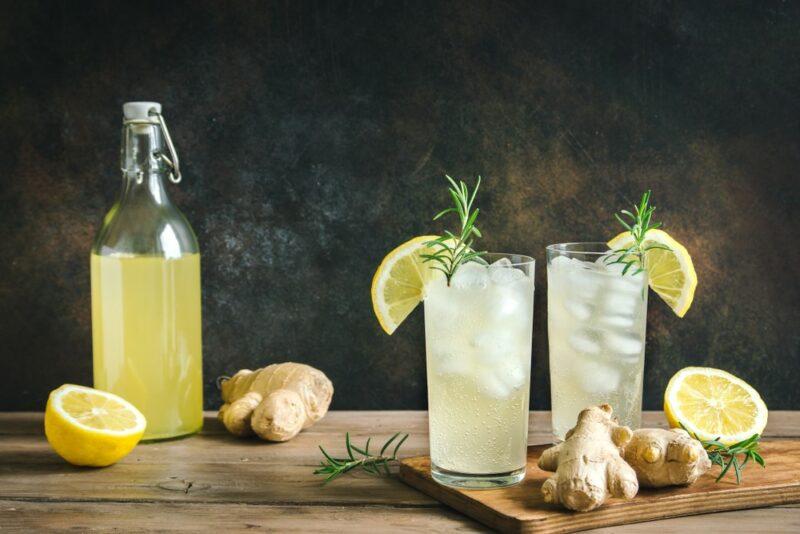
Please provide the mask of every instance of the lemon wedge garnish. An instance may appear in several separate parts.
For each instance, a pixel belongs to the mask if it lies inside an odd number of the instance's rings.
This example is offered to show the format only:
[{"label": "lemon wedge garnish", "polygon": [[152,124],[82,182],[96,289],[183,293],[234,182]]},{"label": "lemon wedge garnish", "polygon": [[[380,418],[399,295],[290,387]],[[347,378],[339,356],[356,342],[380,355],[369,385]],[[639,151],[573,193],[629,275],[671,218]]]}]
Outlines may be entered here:
[{"label": "lemon wedge garnish", "polygon": [[53,449],[63,458],[74,465],[89,466],[107,466],[119,461],[133,449],[142,437],[146,426],[146,420],[142,413],[130,403],[120,397],[107,392],[70,384],[65,384],[50,393],[45,412],[45,434]]},{"label": "lemon wedge garnish", "polygon": [[424,287],[432,278],[441,274],[424,263],[421,254],[432,254],[436,249],[429,247],[424,243],[437,239],[439,236],[420,236],[407,241],[388,253],[379,266],[372,280],[371,294],[374,312],[381,326],[386,333],[391,335],[402,322],[424,298]]},{"label": "lemon wedge garnish", "polygon": [[672,377],[665,391],[664,410],[671,427],[679,427],[681,423],[690,431],[703,440],[718,439],[727,446],[748,438],[755,434],[761,434],[767,424],[768,414],[767,408],[757,391],[744,381],[729,373],[718,369],[699,367],[688,367],[681,370]]},{"label": "lemon wedge garnish", "polygon": [[[643,247],[655,244],[667,246],[669,250],[658,248],[648,250],[645,254],[645,264],[648,275],[649,285],[672,309],[678,317],[683,317],[691,306],[697,284],[697,278],[691,257],[686,249],[664,231],[657,229],[653,229],[646,232]],[[625,232],[618,235],[608,242],[608,246],[614,250],[627,248],[635,243],[630,232]]]}]

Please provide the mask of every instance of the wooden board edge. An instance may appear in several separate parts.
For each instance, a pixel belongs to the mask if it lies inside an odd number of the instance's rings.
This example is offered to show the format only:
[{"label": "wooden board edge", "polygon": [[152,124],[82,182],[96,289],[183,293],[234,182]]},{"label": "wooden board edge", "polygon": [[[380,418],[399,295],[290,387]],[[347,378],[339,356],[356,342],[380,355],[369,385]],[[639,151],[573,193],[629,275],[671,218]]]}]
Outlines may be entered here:
[{"label": "wooden board edge", "polygon": [[[800,503],[800,482],[758,489],[748,493],[711,493],[707,499],[682,503],[679,499],[660,504],[654,499],[637,507],[635,519],[630,516],[631,509],[627,506],[600,509],[589,513],[578,513],[524,520],[504,514],[466,496],[458,491],[441,485],[402,462],[398,475],[402,481],[485,525],[503,532],[516,533],[555,534],[567,534],[593,528],[600,528],[712,513]],[[753,502],[753,497],[759,497],[759,502]]]},{"label": "wooden board edge", "polygon": [[[566,534],[594,528],[608,527],[662,520],[689,516],[767,507],[795,503],[800,503],[800,486],[792,485],[759,490],[748,494],[731,495],[717,494],[713,497],[686,503],[675,502],[661,503],[654,501],[637,508],[635,517],[630,515],[631,510],[626,507],[603,508],[589,513],[578,513],[568,516],[558,516],[533,523],[519,520],[519,527],[513,532],[526,532],[540,534]],[[753,502],[753,497],[760,497],[759,502]],[[593,517],[588,514],[601,514]]]},{"label": "wooden board edge", "polygon": [[401,461],[398,473],[398,477],[405,483],[457,511],[474,519],[482,524],[503,532],[522,532],[521,527],[524,524],[517,519],[490,508],[481,503],[477,503],[459,492],[446,487],[439,484],[432,479],[419,474],[420,473]]}]

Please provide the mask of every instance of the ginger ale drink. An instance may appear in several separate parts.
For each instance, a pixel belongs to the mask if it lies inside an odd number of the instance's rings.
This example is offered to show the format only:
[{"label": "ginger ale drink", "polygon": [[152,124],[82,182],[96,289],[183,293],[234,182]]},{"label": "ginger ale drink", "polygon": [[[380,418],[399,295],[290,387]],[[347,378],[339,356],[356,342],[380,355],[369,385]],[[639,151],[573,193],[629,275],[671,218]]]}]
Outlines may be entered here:
[{"label": "ginger ale drink", "polygon": [[635,269],[622,276],[623,264],[608,262],[610,252],[604,243],[571,243],[548,246],[547,251],[549,360],[550,367],[552,424],[555,438],[561,440],[575,424],[579,412],[588,406],[609,403],[622,424],[635,428],[641,425],[641,412],[648,284],[645,270],[634,274]]},{"label": "ginger ale drink", "polygon": [[481,259],[495,262],[488,266],[478,262],[462,264],[448,286],[444,277],[435,278],[427,287],[424,301],[427,362],[430,444],[433,478],[445,484],[472,488],[502,486],[520,481],[525,475],[527,444],[534,287],[534,260],[528,257],[487,254]]}]

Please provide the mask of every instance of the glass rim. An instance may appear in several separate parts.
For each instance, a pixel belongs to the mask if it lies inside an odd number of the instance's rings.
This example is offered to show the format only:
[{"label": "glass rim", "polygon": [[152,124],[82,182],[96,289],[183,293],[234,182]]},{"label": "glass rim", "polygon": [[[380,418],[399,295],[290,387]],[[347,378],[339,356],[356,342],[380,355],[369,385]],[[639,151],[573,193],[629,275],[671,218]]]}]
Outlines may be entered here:
[{"label": "glass rim", "polygon": [[[598,241],[590,241],[588,242],[569,242],[553,244],[547,246],[545,251],[550,252],[569,254],[580,254],[602,256],[606,255],[612,250],[607,243]],[[587,247],[595,246],[599,249],[602,248],[602,250],[592,250]]]},{"label": "glass rim", "polygon": [[[489,256],[498,257],[505,257],[511,261],[511,266],[523,266],[533,264],[535,263],[536,259],[532,257],[527,255],[514,253],[496,252],[487,252],[479,257]],[[523,261],[512,261],[510,257],[515,257],[520,259]]]}]

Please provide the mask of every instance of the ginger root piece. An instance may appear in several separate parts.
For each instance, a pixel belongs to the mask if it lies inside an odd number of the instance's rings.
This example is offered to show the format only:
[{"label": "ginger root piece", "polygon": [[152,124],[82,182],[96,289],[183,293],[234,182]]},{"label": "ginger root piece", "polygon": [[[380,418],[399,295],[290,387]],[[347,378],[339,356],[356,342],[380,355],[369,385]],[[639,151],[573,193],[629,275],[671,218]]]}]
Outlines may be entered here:
[{"label": "ginger root piece", "polygon": [[253,371],[245,369],[239,371],[232,377],[222,382],[221,390],[223,402],[217,417],[231,433],[241,437],[254,433],[263,439],[271,441],[286,441],[293,438],[303,429],[308,428],[326,414],[333,395],[333,385],[323,372],[304,364],[289,362],[269,366]]},{"label": "ginger root piece", "polygon": [[673,485],[688,485],[693,483],[711,467],[711,462],[703,446],[698,440],[694,439],[683,429],[650,429],[635,430],[631,440],[625,447],[623,456],[626,462],[635,470],[640,486],[656,488]]},{"label": "ginger root piece", "polygon": [[598,406],[586,408],[579,414],[576,426],[567,433],[565,441],[544,451],[538,462],[540,469],[556,472],[542,486],[544,501],[548,503],[560,504],[568,509],[576,511],[589,511],[601,506],[610,496],[632,499],[638,491],[638,481],[634,471],[621,456],[621,451],[631,438],[632,432],[628,427],[619,425],[612,418],[612,407],[606,403]]}]

